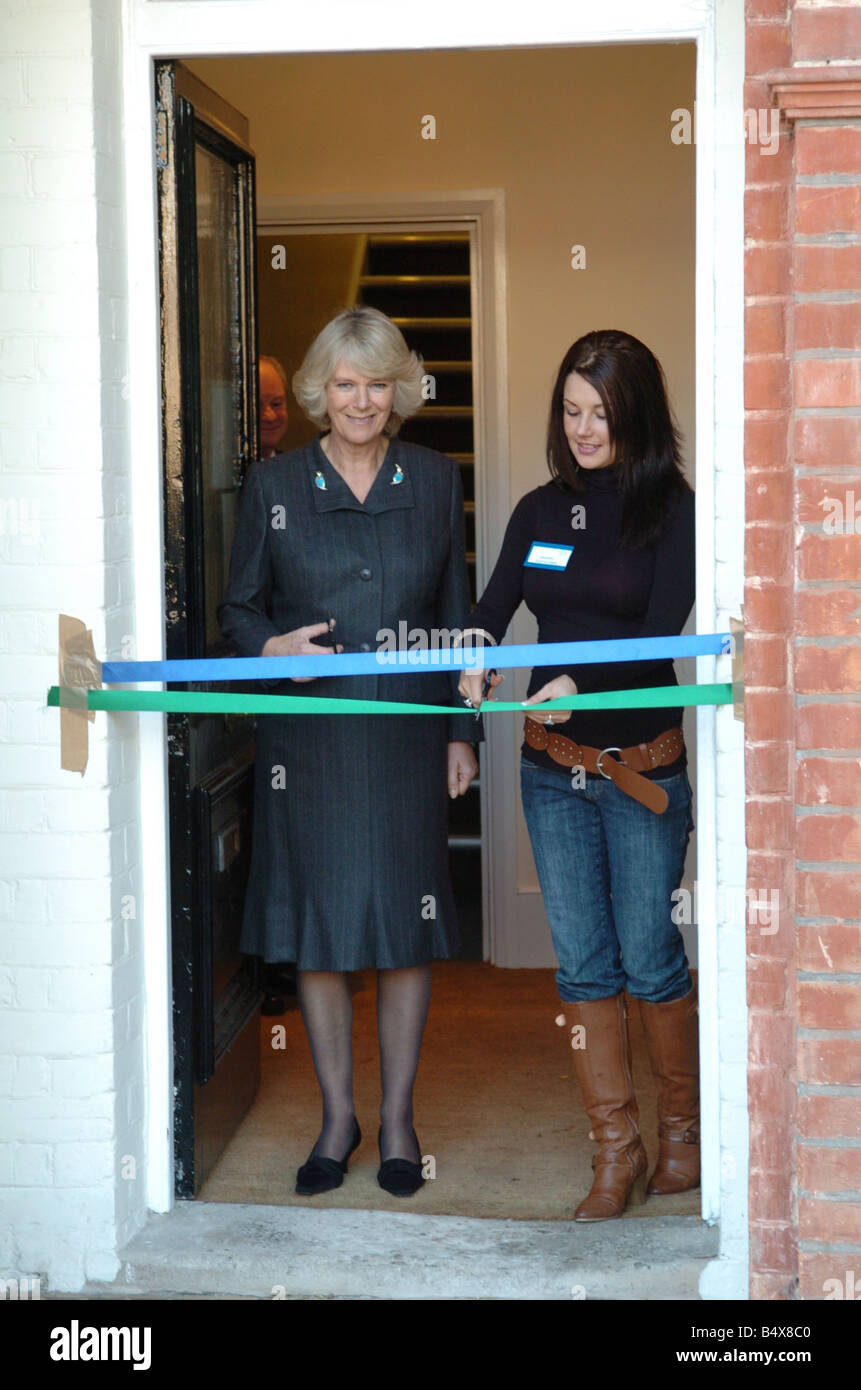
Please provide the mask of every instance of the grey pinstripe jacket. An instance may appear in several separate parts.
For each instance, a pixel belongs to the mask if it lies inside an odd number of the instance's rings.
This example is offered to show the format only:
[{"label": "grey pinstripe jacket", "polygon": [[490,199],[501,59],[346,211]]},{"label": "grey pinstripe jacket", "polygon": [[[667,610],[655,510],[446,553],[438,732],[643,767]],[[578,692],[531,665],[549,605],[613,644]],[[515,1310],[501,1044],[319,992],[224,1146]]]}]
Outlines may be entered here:
[{"label": "grey pinstripe jacket", "polygon": [[[466,626],[470,608],[463,535],[463,508],[459,469],[453,459],[394,437],[365,503],[359,503],[315,440],[306,447],[251,466],[242,489],[227,590],[217,613],[222,630],[241,655],[259,655],[267,638],[335,617],[335,641],[347,651],[376,651],[383,629],[452,630]],[[444,672],[420,674],[403,673],[318,679],[302,693],[463,706],[456,693],[457,675]],[[472,715],[452,714],[448,722],[448,738],[476,742],[479,729]],[[289,681],[277,685],[287,694],[301,689]],[[316,475],[321,474],[325,489],[316,485]],[[393,482],[398,467],[404,480]]]}]

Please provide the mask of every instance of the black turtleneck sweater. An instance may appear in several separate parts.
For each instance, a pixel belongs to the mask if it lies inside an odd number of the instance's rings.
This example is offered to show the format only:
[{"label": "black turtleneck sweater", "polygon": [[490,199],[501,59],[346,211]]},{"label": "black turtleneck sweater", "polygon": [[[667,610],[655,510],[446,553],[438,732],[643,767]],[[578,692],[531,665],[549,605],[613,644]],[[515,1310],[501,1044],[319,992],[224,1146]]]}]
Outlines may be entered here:
[{"label": "black turtleneck sweater", "polygon": [[[470,619],[470,626],[485,628],[500,643],[519,604],[523,600],[537,619],[540,643],[679,635],[691,610],[695,593],[694,534],[694,494],[687,488],[669,517],[661,539],[653,546],[636,550],[619,545],[622,504],[617,465],[597,470],[580,470],[583,487],[576,493],[555,480],[523,496],[512,514],[494,572]],[[557,733],[598,749],[613,746],[623,748],[652,740],[665,731],[681,725],[682,708],[574,711],[567,722],[557,725]],[[531,695],[560,673],[570,675],[580,694],[678,684],[671,660],[534,667],[527,692]],[[575,547],[565,570],[528,567],[523,564],[533,542]],[[523,744],[523,756],[542,767],[562,770],[547,754]],[[684,752],[677,761],[643,775],[653,778],[673,776],[687,764]]]}]

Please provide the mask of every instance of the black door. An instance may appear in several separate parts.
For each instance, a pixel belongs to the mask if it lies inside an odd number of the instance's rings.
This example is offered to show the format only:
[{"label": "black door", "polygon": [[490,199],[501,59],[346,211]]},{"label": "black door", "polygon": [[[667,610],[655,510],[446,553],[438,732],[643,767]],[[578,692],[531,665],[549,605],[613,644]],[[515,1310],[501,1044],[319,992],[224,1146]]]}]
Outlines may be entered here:
[{"label": "black door", "polygon": [[[227,656],[215,612],[225,587],[239,486],[249,461],[257,455],[254,162],[244,118],[178,63],[158,63],[155,70],[162,354],[166,656],[170,659]],[[237,947],[250,853],[253,764],[253,722],[249,717],[168,715],[175,1109],[174,1113],[175,1191],[182,1198],[196,1195],[254,1098],[259,1082],[259,987]]]}]

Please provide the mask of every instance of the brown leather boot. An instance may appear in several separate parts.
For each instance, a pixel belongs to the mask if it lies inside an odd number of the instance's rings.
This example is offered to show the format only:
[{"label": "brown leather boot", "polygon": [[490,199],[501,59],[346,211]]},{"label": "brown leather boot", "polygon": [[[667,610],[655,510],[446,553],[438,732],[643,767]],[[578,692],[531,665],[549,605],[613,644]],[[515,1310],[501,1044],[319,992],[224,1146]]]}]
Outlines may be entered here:
[{"label": "brown leather boot", "polygon": [[670,1195],[698,1187],[700,1182],[698,1014],[696,988],[692,987],[688,994],[679,999],[657,1004],[640,1000],[640,1013],[652,1070],[658,1085],[659,1159],[648,1188],[649,1194]]},{"label": "brown leather boot", "polygon": [[633,1090],[626,1004],[623,994],[614,997],[566,1004],[564,1009],[569,1031],[576,1025],[583,1026],[585,1047],[572,1049],[575,1069],[594,1137],[600,1146],[593,1159],[594,1179],[590,1192],[574,1212],[574,1221],[599,1221],[621,1216],[628,1202],[640,1205],[645,1199],[645,1186],[648,1163],[639,1132],[639,1113]]}]

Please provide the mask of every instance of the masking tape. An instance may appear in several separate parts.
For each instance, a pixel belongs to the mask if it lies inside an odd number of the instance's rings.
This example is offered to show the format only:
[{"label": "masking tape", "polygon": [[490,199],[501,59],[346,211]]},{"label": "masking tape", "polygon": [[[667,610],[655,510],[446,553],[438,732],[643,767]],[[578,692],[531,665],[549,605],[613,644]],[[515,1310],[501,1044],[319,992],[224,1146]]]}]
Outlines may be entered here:
[{"label": "masking tape", "polygon": [[60,709],[61,769],[84,773],[88,761],[88,722],[94,721],[95,714],[88,704],[88,691],[101,687],[101,664],[96,657],[91,632],[81,620],[60,613],[58,624],[58,661],[59,673],[58,702]]}]

